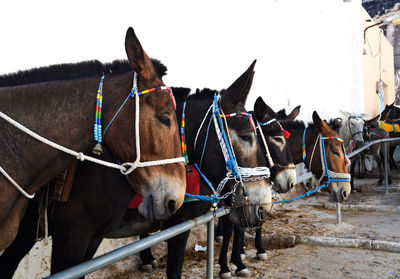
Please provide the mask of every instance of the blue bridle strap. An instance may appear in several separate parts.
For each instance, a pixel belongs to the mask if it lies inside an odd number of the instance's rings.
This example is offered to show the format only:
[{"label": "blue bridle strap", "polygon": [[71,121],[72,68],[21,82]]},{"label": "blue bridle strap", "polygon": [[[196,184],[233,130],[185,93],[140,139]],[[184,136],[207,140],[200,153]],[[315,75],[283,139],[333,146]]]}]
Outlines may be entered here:
[{"label": "blue bridle strap", "polygon": [[[311,195],[324,188],[327,188],[331,182],[350,182],[351,178],[341,178],[339,179],[330,177],[330,172],[328,169],[327,161],[326,158],[325,145],[324,141],[327,139],[333,139],[338,140],[342,142],[342,140],[338,138],[334,137],[324,137],[320,136],[322,151],[321,151],[323,159],[323,163],[325,167],[327,179],[321,186],[311,191],[309,191],[302,195],[292,198],[279,201],[275,201],[274,204],[284,203],[289,202],[303,198]],[[304,138],[303,141],[304,143]]]}]

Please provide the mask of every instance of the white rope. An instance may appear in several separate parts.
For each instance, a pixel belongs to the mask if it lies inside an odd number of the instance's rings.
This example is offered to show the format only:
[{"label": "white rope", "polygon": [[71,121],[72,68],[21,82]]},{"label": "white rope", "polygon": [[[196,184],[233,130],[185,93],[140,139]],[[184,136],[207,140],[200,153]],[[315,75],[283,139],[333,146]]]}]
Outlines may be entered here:
[{"label": "white rope", "polygon": [[[185,162],[185,158],[181,157],[159,160],[144,162],[140,162],[140,146],[139,123],[140,118],[139,97],[137,87],[137,75],[135,71],[133,80],[134,94],[136,95],[135,106],[136,109],[135,114],[135,130],[137,157],[133,163],[127,162],[120,165],[85,155],[81,152],[77,152],[53,142],[41,136],[27,128],[0,111],[0,117],[2,118],[14,126],[37,140],[58,150],[76,157],[78,160],[83,161],[85,160],[111,168],[119,169],[122,174],[127,175],[137,168],[142,167],[154,166]],[[0,166],[0,171],[10,182],[19,191],[26,197],[30,199],[34,197],[34,194],[30,195],[21,187],[6,173],[4,169]]]},{"label": "white rope", "polygon": [[194,150],[196,150],[196,148],[198,137],[202,128],[207,117],[207,116],[212,108],[212,104],[207,111],[205,115],[197,132],[196,135],[194,142]]},{"label": "white rope", "polygon": [[268,144],[267,146],[266,140],[264,134],[260,125],[258,123],[257,127],[260,131],[260,133],[264,147],[266,151],[265,157],[268,159],[270,167],[271,169],[274,165],[274,163],[269,151]]},{"label": "white rope", "polygon": [[31,194],[29,194],[13,180],[4,170],[0,165],[0,171],[10,182],[11,183],[26,197],[30,199],[32,199],[35,195],[35,193]]}]

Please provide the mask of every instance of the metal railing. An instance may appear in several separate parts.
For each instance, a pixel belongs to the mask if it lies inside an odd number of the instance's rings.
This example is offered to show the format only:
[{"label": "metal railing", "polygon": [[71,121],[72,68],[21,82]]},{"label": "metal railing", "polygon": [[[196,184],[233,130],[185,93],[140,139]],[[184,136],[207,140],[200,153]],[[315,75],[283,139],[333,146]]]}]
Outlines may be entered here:
[{"label": "metal railing", "polygon": [[[203,224],[207,223],[207,264],[206,279],[213,279],[214,238],[214,219],[225,215],[229,213],[229,209],[220,208],[199,217],[186,221],[140,240],[117,249],[88,261],[67,269],[56,274],[46,277],[48,279],[67,279],[78,278],[104,267],[124,258],[137,253],[184,232]],[[375,144],[384,143],[384,158],[385,180],[386,193],[388,193],[388,167],[387,161],[388,143],[391,142],[400,141],[400,138],[386,138],[373,141],[366,144],[354,151],[353,151],[346,155],[350,158],[356,155]],[[312,173],[307,173],[298,177],[296,181],[296,184],[303,182],[313,177]],[[340,204],[337,202],[337,208],[338,224],[340,221]]]}]

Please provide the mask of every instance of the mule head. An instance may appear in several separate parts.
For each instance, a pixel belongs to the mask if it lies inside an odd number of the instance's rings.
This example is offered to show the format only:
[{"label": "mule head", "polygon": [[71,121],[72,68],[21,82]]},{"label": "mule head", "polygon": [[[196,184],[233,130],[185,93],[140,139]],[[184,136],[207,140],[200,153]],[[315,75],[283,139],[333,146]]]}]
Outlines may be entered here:
[{"label": "mule head", "polygon": [[[337,173],[343,173],[348,174],[347,161],[345,154],[343,142],[335,139],[326,139],[324,142],[326,159],[328,170]],[[341,202],[347,199],[351,191],[350,182],[331,182],[328,187],[330,194],[330,200],[338,202]],[[339,138],[339,136],[324,120],[323,122],[315,110],[313,113],[313,121],[316,128],[324,137],[334,137]],[[321,151],[318,144],[313,156],[311,166],[308,167],[319,177],[323,174],[322,166],[323,162],[321,156]],[[310,148],[314,148],[314,140],[311,140],[313,147],[307,147]],[[326,181],[325,177],[322,181]]]},{"label": "mule head", "polygon": [[[294,187],[296,180],[296,173],[295,168],[288,144],[282,126],[276,121],[268,122],[274,119],[268,112],[267,105],[260,96],[258,97],[254,106],[254,114],[257,122],[265,124],[263,125],[259,124],[259,129],[261,129],[263,134],[258,131],[257,136],[263,152],[266,157],[267,166],[270,168],[272,181],[274,182],[273,187],[276,192],[286,193]],[[263,143],[265,138],[268,151]],[[267,126],[266,123],[270,123]]]},{"label": "mule head", "polygon": [[345,116],[342,120],[342,126],[339,132],[344,142],[346,149],[349,145],[349,144],[353,145],[353,148],[357,148],[364,144],[364,140],[363,135],[364,125],[364,121],[363,117],[367,114],[357,114],[340,111]]},{"label": "mule head", "polygon": [[[140,162],[147,162],[182,157],[178,132],[178,126],[173,102],[170,93],[166,90],[158,89],[150,93],[139,97],[139,115],[136,116],[135,104],[137,96],[128,98],[126,105],[120,111],[105,135],[105,140],[111,141],[108,146],[117,159],[123,162],[135,162],[140,150]],[[185,168],[183,163],[171,163],[157,166],[138,167],[129,174],[128,178],[135,191],[142,197],[143,202],[139,207],[139,212],[150,220],[164,220],[174,213],[182,204],[184,199],[186,184]],[[132,28],[128,28],[125,40],[125,47],[129,62],[133,71],[137,73],[137,84],[139,92],[164,85],[152,62],[142,47]],[[106,118],[110,119],[117,111],[129,92],[132,85],[134,73],[130,72],[126,76],[126,91],[115,93],[122,96],[121,103],[117,104],[107,112]],[[135,123],[135,117],[139,117],[139,151],[136,146]]]},{"label": "mule head", "polygon": [[[270,179],[261,179],[256,181],[244,180],[243,187],[238,187],[234,195],[233,201],[236,208],[233,208],[231,216],[233,222],[243,227],[254,226],[259,225],[262,220],[266,217],[266,211],[270,211],[272,202]],[[246,116],[234,116],[226,119],[228,130],[231,140],[233,149],[239,166],[247,168],[265,167],[266,163],[259,144],[257,140],[252,119]],[[254,74],[255,60],[248,69],[227,89],[221,92],[221,106],[224,113],[227,114],[238,112],[246,112],[245,107],[245,103],[250,90]]]}]

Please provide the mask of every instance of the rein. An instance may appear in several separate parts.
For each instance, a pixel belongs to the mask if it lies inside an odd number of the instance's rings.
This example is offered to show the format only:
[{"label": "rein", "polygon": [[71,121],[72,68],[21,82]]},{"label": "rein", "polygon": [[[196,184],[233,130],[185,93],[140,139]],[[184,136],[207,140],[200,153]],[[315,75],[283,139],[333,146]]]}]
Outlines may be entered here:
[{"label": "rein", "polygon": [[[121,164],[117,164],[91,157],[84,154],[65,147],[51,141],[39,135],[11,118],[0,111],[0,117],[30,136],[51,147],[76,157],[77,159],[82,161],[87,160],[107,167],[119,169],[122,174],[126,175],[137,169],[135,168],[186,162],[183,157],[143,162],[140,162],[140,147],[139,124],[140,109],[139,102],[139,96],[158,90],[169,90],[175,108],[175,101],[172,94],[172,90],[170,88],[163,86],[153,88],[138,92],[137,81],[137,74],[134,72],[133,86],[131,91],[108,125],[103,134],[103,137],[106,131],[125,104],[130,97],[135,98],[135,132],[137,156],[136,160],[133,162],[126,162]],[[102,96],[102,91],[104,76],[102,76],[99,87],[98,94],[96,97],[96,110],[95,127],[97,126],[97,130],[95,129],[95,138],[99,144],[103,138],[98,136],[101,135],[101,118]],[[11,178],[0,165],[0,171],[18,191],[26,197],[32,199],[35,195],[28,193]]]},{"label": "rein", "polygon": [[[328,187],[330,183],[335,182],[350,182],[351,178],[351,175],[347,173],[340,173],[334,172],[328,169],[327,161],[326,159],[325,140],[337,140],[343,143],[343,140],[337,137],[325,137],[321,134],[319,134],[317,139],[319,138],[321,158],[321,163],[323,172],[321,176],[316,182],[321,186],[311,191],[309,191],[302,195],[292,198],[284,200],[279,201],[275,201],[274,204],[289,202],[305,197],[309,196],[324,188]],[[325,176],[327,179],[323,184],[319,184]],[[305,141],[303,139],[303,146],[305,145]],[[349,161],[346,156],[346,162]],[[310,162],[313,160],[311,156]],[[312,155],[313,157],[314,151]]]}]

